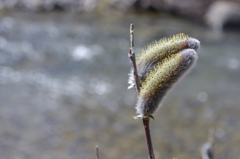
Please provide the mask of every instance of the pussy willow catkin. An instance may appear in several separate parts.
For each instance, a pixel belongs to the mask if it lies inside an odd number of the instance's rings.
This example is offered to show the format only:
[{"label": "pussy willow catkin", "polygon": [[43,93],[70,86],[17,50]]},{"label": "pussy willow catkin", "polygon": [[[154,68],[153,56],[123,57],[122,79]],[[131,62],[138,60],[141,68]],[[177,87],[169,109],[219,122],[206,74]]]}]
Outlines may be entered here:
[{"label": "pussy willow catkin", "polygon": [[[140,83],[140,93],[138,97],[138,101],[136,107],[137,112],[138,116],[142,118],[155,113],[160,107],[163,99],[165,95],[170,89],[180,78],[190,70],[196,61],[198,57],[196,52],[201,44],[197,39],[191,38],[186,35],[182,33],[174,36],[170,38],[163,38],[157,42],[153,42],[144,48],[141,55],[136,58],[138,72]],[[129,79],[130,84],[129,89],[135,86],[133,71],[131,71]]]}]

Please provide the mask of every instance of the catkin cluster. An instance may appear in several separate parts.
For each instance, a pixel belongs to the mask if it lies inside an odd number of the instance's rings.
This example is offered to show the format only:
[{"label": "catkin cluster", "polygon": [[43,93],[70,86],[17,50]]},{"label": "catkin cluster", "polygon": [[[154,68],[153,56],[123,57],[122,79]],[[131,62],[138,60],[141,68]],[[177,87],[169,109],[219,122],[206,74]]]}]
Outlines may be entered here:
[{"label": "catkin cluster", "polygon": [[[153,114],[160,108],[163,99],[166,94],[175,83],[185,74],[190,70],[197,60],[198,56],[196,52],[200,46],[200,42],[196,39],[189,37],[185,34],[181,33],[168,38],[164,38],[154,42],[150,44],[143,48],[142,52],[143,53],[136,58],[136,62],[140,84],[140,91],[136,107],[138,117],[143,118]],[[131,69],[129,80],[130,88],[135,87],[135,82],[133,72]]]}]

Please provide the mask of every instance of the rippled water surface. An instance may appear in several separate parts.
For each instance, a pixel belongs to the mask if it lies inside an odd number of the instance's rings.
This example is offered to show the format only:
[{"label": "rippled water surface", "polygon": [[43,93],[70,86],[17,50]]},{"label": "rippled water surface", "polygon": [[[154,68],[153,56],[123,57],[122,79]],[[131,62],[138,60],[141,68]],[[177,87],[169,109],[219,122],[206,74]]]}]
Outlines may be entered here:
[{"label": "rippled water surface", "polygon": [[147,150],[141,120],[134,120],[136,96],[135,90],[127,90],[127,81],[130,64],[127,54],[130,45],[129,38],[129,26],[131,22],[135,23],[135,38],[136,52],[140,52],[142,47],[148,43],[159,38],[183,32],[201,41],[198,64],[189,75],[178,84],[168,95],[163,106],[155,116],[155,121],[151,121],[151,130],[155,156],[162,159],[173,158],[183,159],[200,158],[200,147],[207,141],[208,129],[212,127],[216,129],[216,136],[215,150],[217,159],[238,158],[240,146],[240,120],[239,116],[240,90],[240,31],[226,31],[222,33],[216,33],[201,25],[182,19],[178,19],[164,15],[107,15],[103,16],[87,14],[58,12],[54,13],[29,13],[13,12],[0,14],[0,124],[0,158],[5,159],[19,158],[24,159],[64,159],[68,158],[74,159],[95,158],[95,144],[100,146],[100,158],[121,158],[128,159],[137,158],[142,159],[147,158]]}]

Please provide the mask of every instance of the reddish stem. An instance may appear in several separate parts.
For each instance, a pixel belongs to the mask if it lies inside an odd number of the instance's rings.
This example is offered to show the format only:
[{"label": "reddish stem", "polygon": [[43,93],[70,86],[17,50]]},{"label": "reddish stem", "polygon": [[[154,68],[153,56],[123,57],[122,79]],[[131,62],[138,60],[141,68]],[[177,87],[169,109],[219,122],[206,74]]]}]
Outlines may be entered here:
[{"label": "reddish stem", "polygon": [[143,118],[143,123],[145,131],[146,138],[148,151],[149,157],[149,159],[155,159],[153,149],[152,143],[151,139],[150,130],[149,124],[150,118]]}]

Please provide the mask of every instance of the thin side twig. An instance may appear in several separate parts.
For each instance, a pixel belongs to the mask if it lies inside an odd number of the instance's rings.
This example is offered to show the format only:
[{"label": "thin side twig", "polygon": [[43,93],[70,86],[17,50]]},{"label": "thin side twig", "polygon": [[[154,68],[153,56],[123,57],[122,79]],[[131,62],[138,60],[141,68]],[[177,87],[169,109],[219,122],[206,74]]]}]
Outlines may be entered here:
[{"label": "thin side twig", "polygon": [[135,84],[137,95],[139,94],[140,90],[140,84],[137,70],[135,57],[134,46],[134,24],[130,24],[130,34],[131,48],[129,50],[128,55],[130,59],[132,66],[133,72],[134,74]]},{"label": "thin side twig", "polygon": [[155,159],[154,152],[153,153],[153,148],[151,139],[150,130],[149,124],[150,118],[143,118],[143,120],[142,118],[143,122],[146,138],[148,151],[149,159]]},{"label": "thin side twig", "polygon": [[96,145],[96,159],[99,159],[99,147],[100,146]]}]

